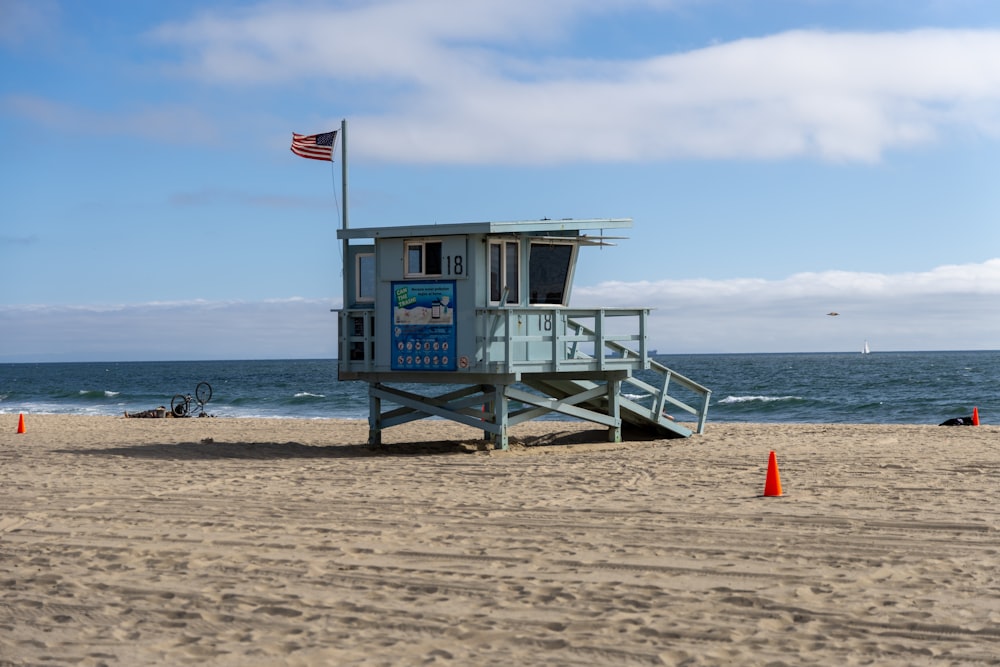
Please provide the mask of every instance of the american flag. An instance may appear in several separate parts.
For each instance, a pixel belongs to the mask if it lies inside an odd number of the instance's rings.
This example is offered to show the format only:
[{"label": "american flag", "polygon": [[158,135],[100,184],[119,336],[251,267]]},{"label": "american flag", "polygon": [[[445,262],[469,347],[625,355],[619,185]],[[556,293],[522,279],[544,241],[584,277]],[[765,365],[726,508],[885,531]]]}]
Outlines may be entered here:
[{"label": "american flag", "polygon": [[301,135],[294,132],[290,150],[297,155],[305,158],[328,161],[333,161],[333,148],[336,138],[337,132],[334,131],[325,133],[313,135]]}]

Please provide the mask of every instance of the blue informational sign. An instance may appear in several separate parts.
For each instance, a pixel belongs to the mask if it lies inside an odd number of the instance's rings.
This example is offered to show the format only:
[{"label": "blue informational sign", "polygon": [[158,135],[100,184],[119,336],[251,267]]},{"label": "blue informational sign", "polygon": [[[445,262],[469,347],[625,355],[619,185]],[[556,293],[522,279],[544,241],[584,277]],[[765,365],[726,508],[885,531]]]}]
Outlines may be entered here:
[{"label": "blue informational sign", "polygon": [[392,359],[391,366],[392,370],[452,371],[456,370],[455,347],[456,342],[455,319],[455,281],[431,281],[419,282],[392,282],[393,303],[392,334]]}]

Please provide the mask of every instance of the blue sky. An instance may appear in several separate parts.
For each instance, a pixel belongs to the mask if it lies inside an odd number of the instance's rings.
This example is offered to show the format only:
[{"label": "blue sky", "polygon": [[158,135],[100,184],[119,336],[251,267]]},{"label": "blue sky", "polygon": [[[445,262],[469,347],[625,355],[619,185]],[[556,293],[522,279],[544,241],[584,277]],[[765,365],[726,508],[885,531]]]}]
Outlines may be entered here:
[{"label": "blue sky", "polygon": [[615,247],[582,251],[572,305],[654,307],[651,345],[663,352],[855,351],[868,339],[873,350],[998,349],[1000,335],[1000,4],[990,0],[524,0],[316,2],[0,0],[0,321],[0,361],[335,357],[334,308],[340,306],[339,165],[301,159],[289,152],[290,134],[329,131],[348,119],[351,227],[549,218],[631,217],[635,225]]}]

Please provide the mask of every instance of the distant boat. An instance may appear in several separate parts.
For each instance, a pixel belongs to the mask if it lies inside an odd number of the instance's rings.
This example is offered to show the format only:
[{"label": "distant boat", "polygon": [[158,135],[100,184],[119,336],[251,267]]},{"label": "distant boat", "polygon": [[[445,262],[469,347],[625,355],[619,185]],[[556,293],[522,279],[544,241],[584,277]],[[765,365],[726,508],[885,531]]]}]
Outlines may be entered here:
[{"label": "distant boat", "polygon": [[862,351],[862,355],[863,353],[865,355],[870,354],[870,350],[868,341],[866,340],[865,340]]}]

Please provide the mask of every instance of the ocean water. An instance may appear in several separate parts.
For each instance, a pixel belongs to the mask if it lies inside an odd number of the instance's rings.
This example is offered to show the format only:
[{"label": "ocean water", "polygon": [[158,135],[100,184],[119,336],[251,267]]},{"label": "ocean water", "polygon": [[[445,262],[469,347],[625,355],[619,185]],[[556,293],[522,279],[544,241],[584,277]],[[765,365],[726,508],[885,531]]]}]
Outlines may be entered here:
[{"label": "ocean water", "polygon": [[[708,423],[736,421],[806,423],[890,423],[935,424],[952,417],[968,416],[977,406],[982,423],[1000,423],[1000,351],[961,352],[877,352],[866,356],[859,353],[661,355],[656,360],[712,390]],[[335,360],[275,360],[261,361],[115,362],[0,364],[0,413],[58,413],[88,415],[116,415],[167,406],[175,394],[194,394],[198,382],[210,382],[214,395],[205,410],[216,417],[367,418],[367,384],[359,382],[337,382]],[[432,387],[430,393],[443,394],[444,388]],[[419,391],[419,386],[409,385],[409,391]]]}]

